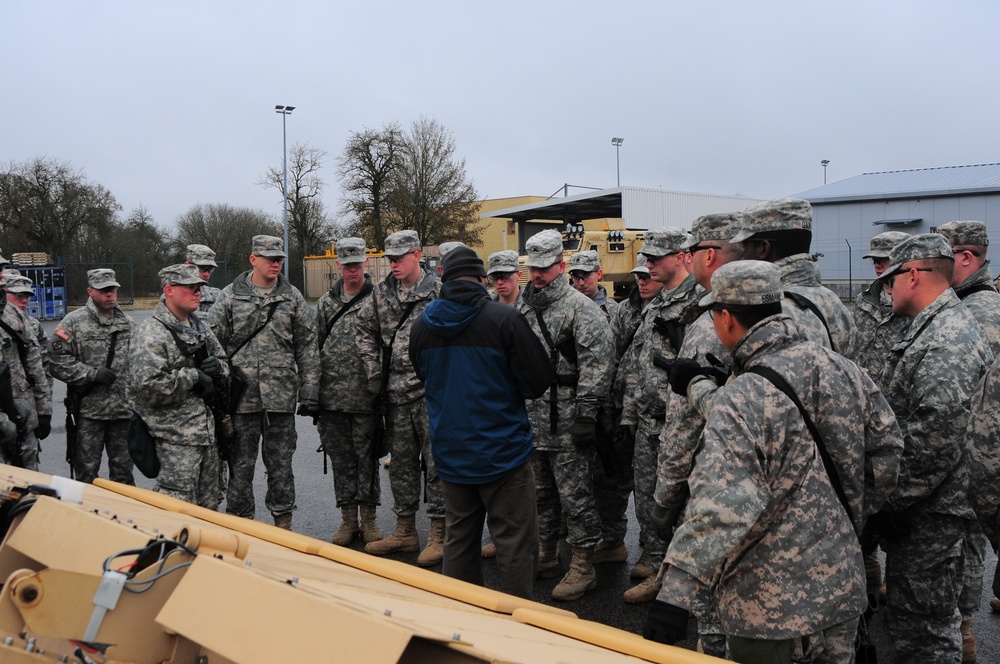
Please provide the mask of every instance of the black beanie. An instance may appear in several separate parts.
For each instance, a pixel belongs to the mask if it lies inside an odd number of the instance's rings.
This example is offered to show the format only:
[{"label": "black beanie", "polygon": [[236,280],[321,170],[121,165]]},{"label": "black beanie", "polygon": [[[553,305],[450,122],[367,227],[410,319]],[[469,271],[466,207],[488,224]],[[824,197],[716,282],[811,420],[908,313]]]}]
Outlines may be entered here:
[{"label": "black beanie", "polygon": [[447,253],[442,261],[443,272],[442,281],[447,282],[463,276],[476,276],[485,278],[487,276],[482,259],[471,249],[461,245]]}]

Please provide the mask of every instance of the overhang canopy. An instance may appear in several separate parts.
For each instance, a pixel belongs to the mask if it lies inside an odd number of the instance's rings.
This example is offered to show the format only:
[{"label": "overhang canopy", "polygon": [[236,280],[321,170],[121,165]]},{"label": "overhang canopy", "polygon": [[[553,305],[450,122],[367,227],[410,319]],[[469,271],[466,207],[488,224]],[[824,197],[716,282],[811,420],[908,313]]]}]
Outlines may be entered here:
[{"label": "overhang canopy", "polygon": [[547,220],[555,220],[576,223],[587,219],[622,218],[622,187],[608,190],[604,190],[503,209],[481,214],[480,218],[509,218],[515,223],[522,223],[532,219]]},{"label": "overhang canopy", "polygon": [[886,219],[874,221],[872,225],[899,226],[912,226],[921,222],[923,218],[897,218],[893,219]]}]

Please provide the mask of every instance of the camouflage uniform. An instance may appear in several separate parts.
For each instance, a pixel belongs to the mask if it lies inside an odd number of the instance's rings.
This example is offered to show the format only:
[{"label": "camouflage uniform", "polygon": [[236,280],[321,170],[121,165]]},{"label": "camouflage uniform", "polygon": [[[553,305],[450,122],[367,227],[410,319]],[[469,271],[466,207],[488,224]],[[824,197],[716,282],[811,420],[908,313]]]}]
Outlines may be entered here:
[{"label": "camouflage uniform", "polygon": [[603,285],[598,285],[598,292],[593,301],[604,313],[609,323],[614,317],[619,307],[619,303],[613,299],[608,297],[606,289]]},{"label": "camouflage uniform", "polygon": [[212,509],[218,507],[218,455],[215,445],[215,427],[214,418],[203,398],[192,391],[199,382],[197,364],[191,355],[182,352],[170,331],[171,328],[190,346],[206,344],[210,354],[219,358],[222,372],[228,377],[228,369],[221,345],[208,327],[194,313],[189,316],[187,324],[181,322],[161,300],[151,318],[140,323],[134,330],[128,358],[129,391],[132,395],[135,412],[143,419],[156,443],[157,453],[161,466],[156,488],[161,493]]},{"label": "camouflage uniform", "polygon": [[[226,509],[228,513],[252,519],[255,515],[253,480],[260,442],[263,438],[262,456],[267,474],[265,506],[274,517],[290,514],[296,508],[292,457],[296,447],[295,408],[297,399],[304,405],[318,403],[319,359],[314,315],[299,291],[279,274],[271,292],[263,296],[251,282],[252,270],[243,273],[224,289],[220,298],[209,312],[208,319],[213,331],[229,357],[233,367],[241,369],[249,383],[237,406],[234,421],[239,436],[229,464],[230,478]],[[282,254],[280,239],[267,236],[255,236],[254,252],[262,256]],[[272,308],[273,314],[262,330],[237,352],[237,348],[266,321]]]},{"label": "camouflage uniform", "polygon": [[[86,306],[70,313],[64,318],[49,340],[52,375],[80,393],[78,428],[78,446],[72,463],[77,480],[90,483],[98,476],[103,450],[107,449],[110,480],[126,484],[134,484],[133,464],[127,450],[126,436],[130,414],[128,388],[130,344],[135,323],[117,305],[109,318],[102,318],[92,300],[88,299]],[[110,368],[117,378],[109,386],[94,381],[99,369],[107,365],[111,334],[115,334],[115,352]]]},{"label": "camouflage uniform", "polygon": [[2,312],[0,316],[4,327],[0,331],[0,343],[4,359],[9,363],[12,388],[14,398],[24,400],[31,408],[25,427],[28,433],[21,445],[21,454],[24,468],[37,471],[39,443],[34,433],[39,423],[39,417],[48,417],[51,421],[52,411],[52,388],[43,364],[40,344],[25,315],[16,307],[7,303],[6,296],[2,296]]},{"label": "camouflage uniform", "polygon": [[995,550],[1000,544],[1000,446],[996,445],[1000,437],[1000,360],[996,360],[990,367],[983,381],[979,383],[970,400],[970,414],[968,430],[970,461],[969,499],[986,536]]},{"label": "camouflage uniform", "polygon": [[[822,642],[827,660],[851,662],[855,624],[866,602],[861,551],[858,538],[865,516],[879,506],[894,486],[902,442],[890,408],[872,381],[851,362],[800,337],[785,314],[768,317],[748,330],[732,349],[734,376],[718,394],[704,430],[701,449],[690,477],[691,501],[666,554],[666,571],[658,600],[687,608],[695,604],[703,586],[713,586],[722,625],[729,637],[769,640],[792,640],[807,655],[811,643]],[[778,270],[760,261],[740,261],[721,266],[712,277],[713,292],[701,301],[705,304],[759,305],[780,299]],[[784,377],[809,412],[830,455],[844,489],[850,516],[845,511],[796,404],[768,380],[749,370],[766,366]]]},{"label": "camouflage uniform", "polygon": [[814,304],[821,313],[829,335],[832,349],[849,358],[853,358],[855,353],[857,331],[852,315],[834,292],[822,285],[819,270],[814,259],[807,254],[799,254],[779,260],[774,263],[781,271],[781,279],[787,293],[801,295]]},{"label": "camouflage uniform", "polygon": [[989,346],[994,357],[1000,357],[1000,295],[993,286],[993,279],[987,262],[984,266],[954,289],[959,298],[972,315],[979,325],[984,338]]},{"label": "camouflage uniform", "polygon": [[899,341],[912,319],[892,312],[891,298],[879,280],[875,280],[867,289],[859,294],[855,303],[854,316],[857,329],[857,346],[856,361],[859,366],[866,370],[874,380],[878,380],[893,345]]},{"label": "camouflage uniform", "polygon": [[[382,348],[392,342],[390,371],[387,379],[387,396],[388,400],[386,438],[393,457],[388,471],[394,502],[393,512],[398,516],[412,516],[420,509],[422,463],[426,468],[425,484],[428,518],[443,520],[445,516],[443,500],[431,453],[423,385],[417,377],[408,354],[410,332],[414,321],[421,316],[426,305],[440,293],[441,282],[435,273],[424,267],[421,276],[414,286],[406,288],[392,273],[374,287],[373,295],[366,299],[357,317],[358,333],[358,348],[368,380],[382,375]],[[401,321],[405,308],[411,303],[416,303],[405,320]]]},{"label": "camouflage uniform", "polygon": [[[2,280],[7,293],[14,294],[22,293],[30,296],[34,294],[33,283],[29,278],[20,275],[18,271],[4,269]],[[44,369],[51,389],[52,379],[50,372],[47,344],[47,340],[39,320],[22,311],[38,343]]]},{"label": "camouflage uniform", "polygon": [[[210,267],[213,269],[219,267],[215,261],[216,253],[212,249],[205,245],[197,244],[191,244],[186,246],[186,262],[203,268]],[[209,286],[206,282],[201,288],[201,297],[199,308],[199,313],[207,313],[222,294],[222,289]]]},{"label": "camouflage uniform", "polygon": [[[972,316],[950,288],[917,314],[901,340],[893,347],[879,382],[898,418],[905,442],[898,484],[880,516],[882,547],[886,550],[887,624],[900,661],[940,661],[944,658],[960,659],[962,649],[958,606],[964,562],[963,547],[968,521],[975,518],[968,501],[969,469],[965,438],[969,415],[969,398],[993,358]],[[890,254],[892,266],[880,277],[884,281],[907,262],[929,258],[951,258],[951,248],[939,235],[917,235],[897,245]]]},{"label": "camouflage uniform", "polygon": [[376,458],[371,449],[375,424],[371,397],[364,391],[368,376],[358,350],[357,320],[361,309],[373,289],[370,278],[366,275],[360,298],[331,326],[331,321],[354,297],[344,298],[342,280],[338,280],[317,302],[317,319],[321,367],[319,433],[326,454],[330,457],[333,469],[337,507],[355,504],[379,505],[380,485]]}]

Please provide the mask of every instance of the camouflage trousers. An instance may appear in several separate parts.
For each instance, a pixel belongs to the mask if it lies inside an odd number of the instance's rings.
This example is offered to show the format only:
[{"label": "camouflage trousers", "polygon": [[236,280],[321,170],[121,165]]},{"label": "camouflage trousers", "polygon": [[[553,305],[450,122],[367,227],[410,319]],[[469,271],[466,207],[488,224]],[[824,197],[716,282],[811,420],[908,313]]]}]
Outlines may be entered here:
[{"label": "camouflage trousers", "polygon": [[667,545],[659,536],[651,521],[651,515],[654,505],[654,493],[657,479],[658,457],[660,443],[659,438],[663,424],[662,420],[642,418],[639,424],[635,441],[634,470],[635,484],[634,497],[636,518],[640,528],[640,540],[650,558],[651,568],[657,570],[661,564],[666,551]]},{"label": "camouflage trousers", "polygon": [[218,508],[218,453],[215,445],[179,445],[157,440],[156,447],[161,469],[157,478],[156,489],[160,493],[214,510]]},{"label": "camouflage trousers", "polygon": [[602,524],[602,539],[608,542],[616,542],[624,539],[627,529],[627,519],[626,514],[629,498],[633,491],[633,462],[634,440],[625,440],[624,436],[616,433],[607,452],[609,461],[614,466],[609,470],[599,454],[595,460],[593,482],[596,507]]},{"label": "camouflage trousers", "polygon": [[393,404],[388,407],[386,434],[392,457],[389,469],[390,486],[394,501],[393,511],[398,516],[407,516],[415,514],[419,508],[421,496],[421,477],[424,476],[425,501],[427,505],[427,517],[433,519],[445,519],[445,513],[441,486],[435,470],[430,441],[428,418],[425,402],[422,398],[407,404]]},{"label": "camouflage trousers", "polygon": [[727,640],[719,618],[717,608],[710,586],[701,586],[691,605],[691,613],[696,620],[701,652],[720,658],[725,660],[727,649]]},{"label": "camouflage trousers", "polygon": [[90,483],[98,476],[104,451],[107,450],[109,473],[109,478],[113,481],[134,486],[133,463],[128,453],[126,436],[129,423],[129,419],[111,420],[98,420],[80,417],[78,421],[78,443],[73,459],[73,470],[78,481]]},{"label": "camouflage trousers", "polygon": [[378,459],[374,457],[372,449],[375,423],[373,414],[348,413],[323,410],[319,418],[318,431],[324,452],[331,460],[337,507],[355,504],[378,505],[380,501],[380,478],[378,470]]},{"label": "camouflage trousers", "polygon": [[728,644],[731,656],[734,661],[749,664],[785,664],[791,662],[798,664],[851,664],[854,660],[855,649],[854,644],[858,623],[858,617],[832,626],[820,632],[793,639],[779,640],[768,640],[737,637],[729,637]]},{"label": "camouflage trousers", "polygon": [[962,654],[960,627],[959,596],[962,590],[964,565],[963,544],[965,527],[964,520],[946,515],[926,515],[912,527],[911,532],[899,541],[881,543],[887,554],[886,569],[886,623],[900,662],[960,662]]},{"label": "camouflage trousers", "polygon": [[601,522],[595,505],[592,468],[594,452],[589,450],[546,451],[535,449],[532,459],[532,468],[536,485],[539,540],[556,540],[559,536],[562,512],[565,512],[567,521],[567,543],[574,548],[594,548],[601,538]]},{"label": "camouflage trousers", "polygon": [[256,412],[234,414],[234,423],[238,432],[237,441],[229,461],[230,475],[226,511],[241,517],[254,519],[256,511],[253,489],[253,481],[259,450],[263,460],[267,478],[267,489],[265,497],[265,507],[275,516],[291,512],[296,508],[294,478],[292,467],[292,457],[296,447],[297,437],[295,426],[295,417],[292,413]]},{"label": "camouflage trousers", "polygon": [[37,471],[39,467],[39,459],[40,443],[32,430],[27,435],[21,445],[22,467],[26,469]]},{"label": "camouflage trousers", "polygon": [[982,597],[986,549],[989,544],[977,519],[971,520],[967,522],[967,528],[963,545],[964,562],[963,577],[963,585],[959,598],[959,609],[963,620],[971,618],[980,608]]}]

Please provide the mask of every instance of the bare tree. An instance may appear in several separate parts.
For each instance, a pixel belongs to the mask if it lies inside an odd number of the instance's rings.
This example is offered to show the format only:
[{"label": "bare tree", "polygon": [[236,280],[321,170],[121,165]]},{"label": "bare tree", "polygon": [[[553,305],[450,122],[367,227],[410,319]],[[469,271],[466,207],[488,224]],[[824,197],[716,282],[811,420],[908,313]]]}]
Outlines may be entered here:
[{"label": "bare tree", "polygon": [[[296,144],[291,147],[288,157],[288,182],[287,193],[289,236],[288,252],[294,263],[299,263],[304,255],[319,253],[327,249],[335,233],[334,224],[328,219],[320,196],[326,185],[319,174],[327,152],[304,144]],[[275,189],[280,192],[284,190],[284,170],[280,167],[270,167],[264,175],[257,181],[258,185]]]},{"label": "bare tree", "polygon": [[403,146],[403,135],[398,123],[388,123],[379,130],[366,128],[359,132],[351,132],[343,152],[338,159],[338,174],[344,194],[341,204],[341,210],[352,222],[349,232],[364,238],[369,246],[383,247],[385,237],[395,230],[400,228],[398,218],[392,218],[389,202],[394,185],[393,176],[398,165]]},{"label": "bare tree", "polygon": [[176,259],[183,260],[186,244],[205,244],[216,252],[217,260],[228,261],[230,280],[237,274],[249,268],[248,259],[251,252],[253,236],[262,234],[282,236],[282,226],[263,211],[246,208],[238,208],[225,204],[197,204],[178,217],[174,253]]}]

